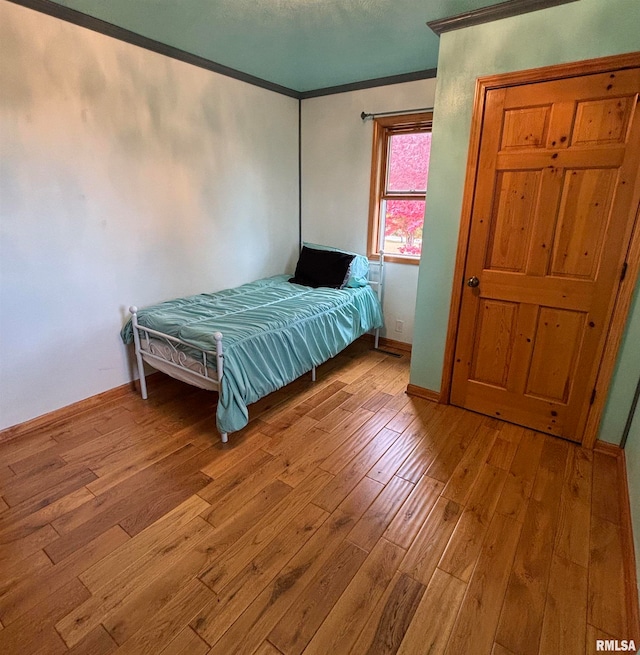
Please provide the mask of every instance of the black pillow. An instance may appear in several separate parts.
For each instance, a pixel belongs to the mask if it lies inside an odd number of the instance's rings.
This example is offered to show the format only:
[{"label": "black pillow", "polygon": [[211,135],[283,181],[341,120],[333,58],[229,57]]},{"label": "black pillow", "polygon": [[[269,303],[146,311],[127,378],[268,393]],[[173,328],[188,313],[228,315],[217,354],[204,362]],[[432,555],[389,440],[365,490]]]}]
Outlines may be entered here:
[{"label": "black pillow", "polygon": [[348,279],[349,267],[355,255],[342,252],[314,249],[303,246],[295,271],[295,275],[289,282],[312,287],[343,288]]}]

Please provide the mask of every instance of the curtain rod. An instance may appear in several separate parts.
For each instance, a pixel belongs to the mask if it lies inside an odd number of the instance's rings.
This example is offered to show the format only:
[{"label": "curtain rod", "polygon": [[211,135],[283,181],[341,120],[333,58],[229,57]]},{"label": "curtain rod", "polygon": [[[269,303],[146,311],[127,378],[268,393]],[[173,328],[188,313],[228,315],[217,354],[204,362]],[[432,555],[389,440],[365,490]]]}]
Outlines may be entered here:
[{"label": "curtain rod", "polygon": [[387,112],[371,113],[361,112],[360,117],[364,121],[370,118],[374,118],[380,116],[389,116],[406,114],[422,112],[433,111],[433,107],[424,107],[426,108],[421,108],[402,110]]}]

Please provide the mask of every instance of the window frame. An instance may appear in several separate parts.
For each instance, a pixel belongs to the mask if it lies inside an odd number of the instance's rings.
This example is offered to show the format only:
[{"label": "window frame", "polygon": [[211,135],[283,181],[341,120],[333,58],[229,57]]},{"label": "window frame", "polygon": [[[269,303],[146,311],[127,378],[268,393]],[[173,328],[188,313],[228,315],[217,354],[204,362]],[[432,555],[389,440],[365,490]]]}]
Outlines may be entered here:
[{"label": "window frame", "polygon": [[[433,113],[427,112],[417,113],[373,118],[373,125],[372,156],[367,247],[367,252],[370,260],[378,260],[380,247],[381,207],[385,200],[426,200],[426,192],[400,193],[386,193],[389,145],[391,135],[432,131]],[[385,261],[418,265],[421,257],[415,255],[385,254]]]}]

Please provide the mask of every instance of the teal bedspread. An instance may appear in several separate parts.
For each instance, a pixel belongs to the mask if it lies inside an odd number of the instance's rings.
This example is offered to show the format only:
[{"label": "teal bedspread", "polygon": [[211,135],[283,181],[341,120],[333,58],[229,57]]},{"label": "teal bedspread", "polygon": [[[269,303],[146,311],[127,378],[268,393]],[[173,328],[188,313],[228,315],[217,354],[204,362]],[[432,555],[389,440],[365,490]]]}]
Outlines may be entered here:
[{"label": "teal bedspread", "polygon": [[[314,289],[289,283],[289,275],[279,275],[223,291],[177,299],[139,310],[138,315],[139,324],[168,334],[203,349],[215,351],[214,333],[219,330],[223,335],[224,371],[218,405],[216,422],[219,432],[232,432],[243,428],[248,422],[248,405],[294,380],[334,356],[362,334],[382,325],[382,312],[377,298],[370,286],[338,290],[325,288]],[[134,339],[130,320],[121,331],[123,341],[130,344]]]}]

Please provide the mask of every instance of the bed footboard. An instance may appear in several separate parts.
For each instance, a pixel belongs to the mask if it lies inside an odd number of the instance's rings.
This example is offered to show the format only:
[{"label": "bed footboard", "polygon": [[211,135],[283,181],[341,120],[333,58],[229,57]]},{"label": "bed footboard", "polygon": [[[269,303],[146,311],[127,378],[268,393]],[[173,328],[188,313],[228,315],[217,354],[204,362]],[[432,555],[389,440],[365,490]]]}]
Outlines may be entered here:
[{"label": "bed footboard", "polygon": [[[147,399],[147,388],[144,367],[145,362],[154,368],[182,381],[206,390],[214,390],[220,392],[224,369],[223,336],[221,332],[216,332],[213,336],[216,343],[216,351],[201,349],[172,336],[139,324],[137,316],[138,308],[132,305],[129,309],[132,316],[132,323],[135,353],[142,398]],[[221,433],[221,439],[224,444],[228,441],[227,433]]]}]

